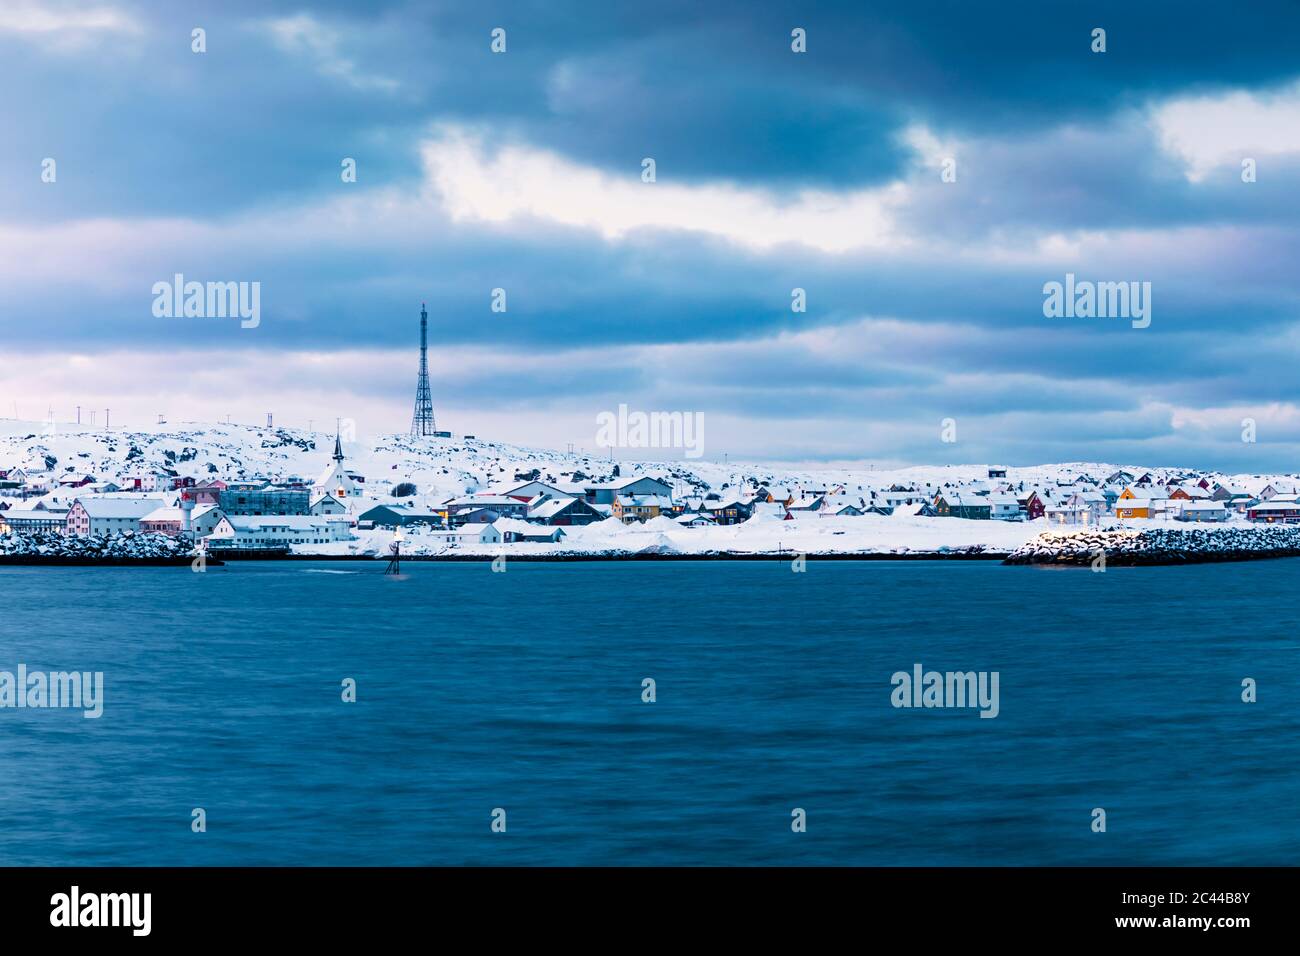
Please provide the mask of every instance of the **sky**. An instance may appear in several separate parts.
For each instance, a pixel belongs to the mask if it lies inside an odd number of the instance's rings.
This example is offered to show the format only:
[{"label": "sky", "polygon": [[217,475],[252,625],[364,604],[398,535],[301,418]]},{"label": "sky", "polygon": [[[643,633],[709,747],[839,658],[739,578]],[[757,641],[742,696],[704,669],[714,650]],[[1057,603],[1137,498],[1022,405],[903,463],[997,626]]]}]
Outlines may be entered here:
[{"label": "sky", "polygon": [[[111,408],[113,425],[226,420],[325,428],[349,418],[360,436],[408,430],[415,393],[420,303],[429,309],[433,403],[440,428],[523,444],[596,450],[598,415],[620,408],[702,415],[705,459],[913,463],[1112,461],[1258,472],[1300,469],[1300,4],[1072,3],[592,2],[133,2],[129,0],[7,0],[0,8],[0,182],[0,416],[65,421]],[[255,328],[230,317],[157,315],[154,287],[179,273],[189,282],[258,282],[260,310]],[[1122,316],[1046,316],[1045,284],[1084,281],[1149,283],[1150,325]],[[622,448],[619,457],[681,457],[679,452]]]}]

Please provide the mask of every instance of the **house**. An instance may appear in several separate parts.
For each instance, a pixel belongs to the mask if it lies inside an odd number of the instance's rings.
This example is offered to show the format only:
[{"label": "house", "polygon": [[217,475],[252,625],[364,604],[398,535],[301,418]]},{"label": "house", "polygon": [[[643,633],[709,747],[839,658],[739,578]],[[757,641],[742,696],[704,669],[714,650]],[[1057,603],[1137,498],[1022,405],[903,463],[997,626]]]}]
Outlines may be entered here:
[{"label": "house", "polygon": [[1087,526],[1089,522],[1089,509],[1077,500],[1077,496],[1072,496],[1067,500],[1059,504],[1055,504],[1045,509],[1044,517],[1049,524],[1072,526]]},{"label": "house", "polygon": [[378,505],[357,516],[358,526],[367,528],[371,527],[390,528],[420,526],[438,527],[444,523],[441,513],[425,509],[417,509],[398,506]]},{"label": "house", "polygon": [[139,527],[143,533],[160,533],[178,537],[185,528],[186,516],[181,507],[167,505],[154,509],[140,518]]},{"label": "house", "polygon": [[850,516],[855,517],[863,515],[863,510],[852,504],[846,503],[844,504],[826,504],[818,513],[822,516]]},{"label": "house", "polygon": [[181,498],[194,501],[196,505],[220,505],[220,493],[228,488],[227,482],[216,479],[208,479],[181,490]]},{"label": "house", "polygon": [[644,522],[672,510],[672,501],[670,497],[656,494],[634,495],[625,496],[621,494],[615,497],[612,503],[612,515],[625,524],[637,521]]},{"label": "house", "polygon": [[27,468],[20,467],[9,470],[8,480],[21,484],[28,493],[44,493],[50,491],[56,480],[52,474],[47,469]]},{"label": "house", "polygon": [[989,465],[987,476],[990,479],[1003,478],[1007,478],[1007,469],[1005,466],[995,465]]},{"label": "house", "polygon": [[212,505],[197,505],[191,513],[190,530],[196,539],[206,537],[212,533],[216,526],[225,516],[218,506]]},{"label": "house", "polygon": [[790,489],[783,487],[769,488],[760,488],[758,496],[759,500],[771,504],[779,504],[786,507],[796,499],[796,494]]},{"label": "house", "polygon": [[1021,492],[1017,494],[1018,504],[1026,520],[1035,520],[1044,516],[1046,512],[1047,502],[1035,489],[1027,492]]},{"label": "house", "polygon": [[1024,515],[1021,510],[1019,500],[1014,495],[996,494],[989,494],[982,499],[990,505],[990,517],[994,520],[1004,520],[1017,521],[1024,520]]},{"label": "house", "polygon": [[1086,525],[1095,526],[1110,514],[1111,509],[1109,500],[1103,492],[1093,490],[1077,491],[1066,499],[1067,503],[1085,507],[1088,511]]},{"label": "house", "polygon": [[347,506],[341,501],[329,493],[321,495],[311,502],[309,506],[309,514],[314,515],[332,515],[343,514],[347,512]]},{"label": "house", "polygon": [[1191,522],[1220,522],[1228,520],[1229,512],[1222,502],[1200,501],[1186,501],[1177,507],[1175,518],[1180,521]]},{"label": "house", "polygon": [[650,496],[666,498],[671,502],[673,488],[661,480],[645,476],[640,477],[619,479],[604,483],[591,483],[584,486],[584,493],[589,504],[613,504],[616,498],[622,496]]},{"label": "house", "polygon": [[1257,497],[1262,501],[1267,501],[1280,496],[1294,496],[1297,489],[1291,483],[1279,481],[1267,485],[1259,493]]},{"label": "house", "polygon": [[922,490],[914,488],[903,488],[899,486],[894,486],[878,495],[888,507],[895,508],[905,505],[913,505],[924,501],[929,503],[932,499],[932,493],[928,490]]},{"label": "house", "polygon": [[142,518],[158,509],[161,503],[158,497],[138,496],[94,496],[78,497],[69,509],[66,520],[67,534],[80,536],[119,533],[125,531],[139,531]]},{"label": "house", "polygon": [[[449,499],[440,505],[440,510],[444,512],[451,526],[472,522],[479,523],[490,523],[500,517],[525,518],[528,510],[528,501],[505,495],[475,493],[461,497]],[[488,517],[489,511],[494,517]]]},{"label": "house", "polygon": [[80,488],[92,484],[95,480],[93,476],[89,475],[67,475],[59,479],[57,483],[59,487],[65,489]]},{"label": "house", "polygon": [[826,500],[824,495],[812,495],[801,497],[787,504],[787,507],[790,512],[813,512],[820,511]]},{"label": "house", "polygon": [[1105,484],[1110,485],[1116,485],[1129,486],[1135,482],[1135,476],[1131,473],[1124,470],[1120,470],[1106,478]]},{"label": "house", "polygon": [[171,486],[171,476],[165,473],[148,471],[128,476],[123,479],[124,485],[124,490],[144,492],[156,492],[170,490]]},{"label": "house", "polygon": [[573,497],[554,498],[541,496],[542,500],[536,504],[530,503],[527,513],[526,520],[552,526],[582,526],[603,520],[606,516],[598,511],[583,498]]},{"label": "house", "polygon": [[495,492],[495,494],[516,498],[522,501],[528,502],[540,496],[545,496],[549,498],[576,498],[584,495],[584,489],[580,486],[546,482],[534,480]]},{"label": "house", "polygon": [[501,543],[503,534],[492,524],[475,524],[452,529],[427,531],[423,533],[423,537],[437,543],[441,543],[449,547],[455,547],[466,544],[482,544]]},{"label": "house", "polygon": [[6,510],[0,520],[7,530],[22,533],[45,532],[66,532],[67,510],[51,510],[34,506],[32,507],[14,507]]},{"label": "house", "polygon": [[742,502],[733,498],[728,500],[712,501],[704,501],[699,507],[699,511],[708,515],[713,518],[717,525],[732,525],[744,522],[750,518],[753,510],[752,502]]},{"label": "house", "polygon": [[1285,524],[1300,523],[1300,503],[1280,501],[1262,501],[1248,507],[1246,511],[1247,519],[1253,522],[1270,523],[1281,523]]},{"label": "house", "polygon": [[691,513],[689,512],[682,515],[677,519],[678,523],[684,527],[714,527],[717,523],[711,515],[707,513],[697,512]]},{"label": "house", "polygon": [[352,535],[348,520],[323,516],[299,515],[224,515],[215,525],[211,533],[205,537],[209,549],[242,549],[283,548],[295,545],[328,543],[351,540]]},{"label": "house", "polygon": [[952,517],[979,520],[987,520],[991,518],[991,506],[986,500],[974,496],[964,497],[954,492],[943,492],[935,496],[934,503],[935,514],[940,517]]},{"label": "house", "polygon": [[1115,503],[1115,516],[1120,519],[1135,518],[1147,519],[1152,517],[1153,507],[1151,499],[1138,497],[1126,489],[1125,493]]},{"label": "house", "polygon": [[502,539],[505,543],[524,542],[557,543],[567,535],[562,527],[533,524],[516,519],[503,518],[495,524],[495,528],[501,533]]}]

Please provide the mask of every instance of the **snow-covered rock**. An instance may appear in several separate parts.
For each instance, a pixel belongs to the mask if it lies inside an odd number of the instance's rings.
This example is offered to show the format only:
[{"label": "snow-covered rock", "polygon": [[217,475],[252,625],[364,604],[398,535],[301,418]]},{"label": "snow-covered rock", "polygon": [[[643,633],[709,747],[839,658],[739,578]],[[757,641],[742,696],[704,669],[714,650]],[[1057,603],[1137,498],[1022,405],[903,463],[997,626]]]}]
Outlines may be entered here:
[{"label": "snow-covered rock", "polygon": [[139,533],[128,531],[107,535],[74,536],[56,532],[21,532],[9,531],[0,535],[0,558],[36,558],[53,561],[134,561],[180,560],[195,554],[192,541],[157,533]]},{"label": "snow-covered rock", "polygon": [[1011,564],[1091,564],[1102,554],[1107,564],[1126,565],[1169,564],[1251,559],[1300,555],[1300,526],[1252,526],[1204,528],[1180,528],[1158,527],[1142,530],[1087,530],[1041,533],[1010,554],[1005,561]]}]

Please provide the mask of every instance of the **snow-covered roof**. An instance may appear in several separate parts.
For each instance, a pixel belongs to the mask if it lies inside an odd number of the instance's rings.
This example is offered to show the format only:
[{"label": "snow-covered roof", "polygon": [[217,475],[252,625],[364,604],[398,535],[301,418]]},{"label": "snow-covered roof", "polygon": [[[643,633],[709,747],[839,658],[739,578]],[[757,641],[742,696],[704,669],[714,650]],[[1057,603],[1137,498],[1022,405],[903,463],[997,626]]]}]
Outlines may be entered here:
[{"label": "snow-covered roof", "polygon": [[573,505],[579,499],[573,498],[551,498],[545,500],[536,506],[529,509],[529,516],[543,519],[548,519]]},{"label": "snow-covered roof", "polygon": [[140,518],[159,508],[158,498],[105,496],[90,496],[88,497],[79,497],[76,501],[90,518],[116,519],[127,518]]},{"label": "snow-covered roof", "polygon": [[270,528],[284,528],[296,530],[306,530],[316,527],[325,527],[338,521],[341,516],[289,515],[226,515],[225,518],[235,530],[254,531]]},{"label": "snow-covered roof", "polygon": [[539,537],[561,537],[565,535],[563,529],[558,527],[534,524],[518,519],[510,518],[502,518],[492,524],[502,534],[510,533],[522,536]]},{"label": "snow-covered roof", "polygon": [[631,506],[638,507],[650,507],[671,508],[673,503],[671,497],[659,495],[630,495],[624,496],[620,495],[617,500],[625,507]]}]

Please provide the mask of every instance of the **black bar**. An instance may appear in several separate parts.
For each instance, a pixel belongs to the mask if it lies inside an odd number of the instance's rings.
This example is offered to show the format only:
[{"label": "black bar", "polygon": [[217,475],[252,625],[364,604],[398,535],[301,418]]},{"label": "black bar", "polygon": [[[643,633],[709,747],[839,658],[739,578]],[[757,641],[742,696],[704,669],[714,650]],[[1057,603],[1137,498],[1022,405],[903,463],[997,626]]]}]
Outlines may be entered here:
[{"label": "black bar", "polygon": [[[0,869],[0,920],[7,942],[20,939],[85,942],[147,938],[175,944],[280,940],[331,943],[429,935],[450,942],[457,931],[479,933],[478,943],[518,933],[541,945],[547,926],[569,938],[621,926],[629,939],[682,940],[704,928],[761,944],[783,934],[847,934],[846,940],[882,939],[900,931],[923,946],[942,938],[987,943],[1022,940],[1097,938],[1181,941],[1198,936],[1231,946],[1251,932],[1282,933],[1292,924],[1297,871],[1285,868],[949,868],[591,869],[261,868]],[[144,924],[143,909],[125,910],[119,927],[52,926],[57,894],[70,895],[76,885],[82,905],[93,894],[150,894],[148,935],[134,935]],[[1176,921],[1210,920],[1208,928]],[[1119,924],[1126,920],[1151,920],[1150,925]]]}]

